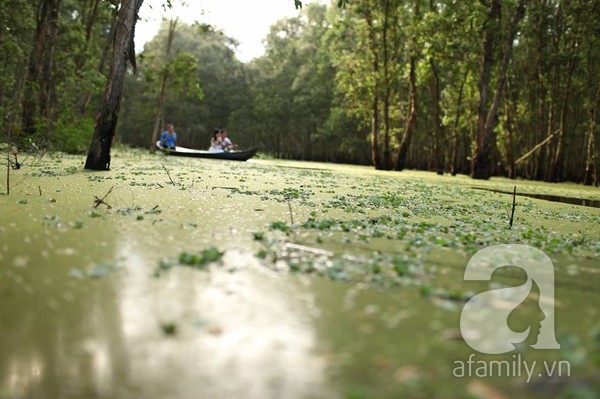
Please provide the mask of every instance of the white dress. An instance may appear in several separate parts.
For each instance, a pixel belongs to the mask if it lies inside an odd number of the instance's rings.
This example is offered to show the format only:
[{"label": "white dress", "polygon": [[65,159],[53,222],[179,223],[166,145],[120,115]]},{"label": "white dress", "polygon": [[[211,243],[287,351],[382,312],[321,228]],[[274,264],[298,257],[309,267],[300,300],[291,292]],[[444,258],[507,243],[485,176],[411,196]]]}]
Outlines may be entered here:
[{"label": "white dress", "polygon": [[209,149],[209,152],[214,153],[221,153],[225,151],[220,147],[221,146],[216,145],[211,145]]},{"label": "white dress", "polygon": [[220,142],[214,143],[211,139],[211,145],[209,149],[209,152],[214,153],[220,153],[224,152]]}]

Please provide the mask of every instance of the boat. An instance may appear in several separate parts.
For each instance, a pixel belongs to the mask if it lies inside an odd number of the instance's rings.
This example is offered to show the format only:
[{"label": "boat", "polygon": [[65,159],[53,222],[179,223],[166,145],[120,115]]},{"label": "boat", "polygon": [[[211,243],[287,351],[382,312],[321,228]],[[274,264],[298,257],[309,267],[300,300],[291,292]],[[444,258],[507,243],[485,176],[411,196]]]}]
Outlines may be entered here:
[{"label": "boat", "polygon": [[226,152],[212,152],[204,150],[199,150],[178,146],[174,149],[164,149],[159,141],[156,142],[157,147],[167,155],[176,156],[189,157],[213,159],[219,159],[241,161],[246,161],[254,156],[260,147],[255,147],[243,150],[234,150]]}]

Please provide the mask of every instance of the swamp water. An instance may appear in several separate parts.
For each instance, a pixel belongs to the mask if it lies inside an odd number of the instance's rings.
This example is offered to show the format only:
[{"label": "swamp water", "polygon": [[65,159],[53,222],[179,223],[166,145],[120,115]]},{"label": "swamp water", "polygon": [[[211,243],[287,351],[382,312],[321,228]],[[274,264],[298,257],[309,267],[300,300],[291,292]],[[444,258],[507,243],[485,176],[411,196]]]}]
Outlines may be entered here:
[{"label": "swamp water", "polygon": [[[238,163],[153,156],[132,152],[114,152],[111,172],[82,171],[82,157],[56,155],[29,162],[11,173],[11,194],[0,196],[0,398],[548,398],[599,398],[600,380],[600,210],[519,197],[514,229],[507,229],[512,196],[472,189],[472,179],[414,172],[386,173],[363,167],[262,160]],[[459,336],[460,311],[471,294],[493,287],[522,285],[526,276],[509,267],[485,285],[461,280],[468,260],[479,248],[502,243],[529,244],[546,252],[554,262],[556,274],[556,334],[562,348],[558,351],[539,351],[522,344],[517,350],[522,359],[539,362],[534,378],[454,378],[455,361],[465,361],[474,352]],[[599,190],[570,184],[516,183],[548,195],[600,199]],[[570,378],[537,378],[541,360],[569,360]],[[521,304],[510,323],[522,331],[540,306],[531,297]],[[488,189],[511,191],[514,181],[495,179],[477,184]],[[476,359],[513,360],[513,353],[495,356],[478,354]]]}]

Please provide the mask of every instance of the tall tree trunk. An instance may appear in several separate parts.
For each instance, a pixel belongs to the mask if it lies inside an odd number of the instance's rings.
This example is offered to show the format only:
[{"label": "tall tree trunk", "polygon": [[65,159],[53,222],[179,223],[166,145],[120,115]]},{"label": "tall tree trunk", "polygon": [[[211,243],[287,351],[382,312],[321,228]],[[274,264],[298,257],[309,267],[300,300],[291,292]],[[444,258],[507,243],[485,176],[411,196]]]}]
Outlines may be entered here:
[{"label": "tall tree trunk", "polygon": [[[413,135],[416,129],[417,123],[417,98],[416,75],[416,67],[417,61],[415,45],[414,41],[410,44],[409,69],[409,113],[404,128],[403,134],[398,151],[394,169],[397,171],[402,171],[405,167],[406,157],[411,141]],[[419,0],[415,0],[413,7],[413,24],[416,25],[420,20],[420,13]]]},{"label": "tall tree trunk", "polygon": [[[545,61],[544,52],[546,44],[546,36],[547,30],[545,23],[546,4],[547,0],[537,0],[538,24],[536,52],[536,87],[537,91],[536,124],[536,132],[534,141],[529,143],[529,148],[542,141],[544,134],[547,130],[545,124],[546,102],[546,90],[544,80],[545,69],[544,66]],[[534,178],[541,179],[543,175],[543,169],[542,165],[541,152],[535,155],[530,175]]]},{"label": "tall tree trunk", "polygon": [[586,149],[586,159],[583,174],[583,178],[582,180],[584,185],[591,185],[592,182],[597,183],[598,174],[597,163],[598,154],[595,150],[596,146],[595,139],[597,127],[596,121],[598,116],[598,107],[600,99],[600,85],[598,85],[590,112],[590,117],[588,135]]},{"label": "tall tree trunk", "polygon": [[22,102],[22,126],[24,134],[29,135],[36,133],[40,121],[49,115],[52,85],[52,66],[54,46],[57,33],[57,27],[61,0],[41,0],[38,6],[37,24],[33,47],[30,56],[25,85],[25,91]]},{"label": "tall tree trunk", "polygon": [[454,122],[452,128],[452,150],[451,169],[451,173],[454,177],[459,172],[458,159],[458,130],[461,112],[464,87],[468,78],[469,70],[470,69],[466,68],[465,75],[460,85],[459,90],[457,102]]},{"label": "tall tree trunk", "polygon": [[[497,111],[503,94],[508,66],[512,53],[513,44],[517,29],[518,24],[525,14],[525,0],[519,0],[517,7],[511,19],[509,27],[509,32],[498,81],[495,95],[490,108],[485,115],[485,120],[482,120],[485,104],[481,104],[481,99],[486,100],[488,96],[487,91],[487,87],[489,84],[489,74],[485,79],[482,73],[482,84],[479,89],[486,94],[480,97],[480,108],[478,129],[478,133],[472,166],[472,177],[476,179],[489,179],[491,171],[491,147],[494,136],[494,130],[497,124]],[[490,44],[488,47],[488,38],[486,37],[484,64],[489,62],[491,65],[493,46],[493,40],[490,34]],[[500,5],[497,0],[492,0],[490,15],[492,21],[500,17]],[[489,25],[487,30],[492,29]]]},{"label": "tall tree trunk", "polygon": [[177,23],[177,17],[175,20],[171,19],[169,23],[169,27],[167,41],[166,56],[166,60],[163,72],[162,71],[161,77],[158,102],[155,119],[155,122],[150,145],[150,152],[153,153],[156,151],[156,143],[160,133],[160,129],[164,122],[164,111],[166,96],[166,88],[169,77],[169,65],[171,61],[171,52],[172,44]]},{"label": "tall tree trunk", "polygon": [[514,155],[514,134],[516,130],[517,110],[517,100],[513,98],[510,94],[511,91],[509,82],[507,82],[507,94],[505,101],[506,129],[508,133],[508,139],[505,143],[506,160],[508,165],[508,176],[511,180],[516,178],[516,167]]},{"label": "tall tree trunk", "polygon": [[381,159],[379,153],[379,101],[377,93],[377,85],[373,100],[371,112],[371,160],[373,164],[376,169],[382,169]]},{"label": "tall tree trunk", "polygon": [[389,59],[388,38],[389,12],[390,0],[384,0],[384,20],[382,37],[383,35],[383,57],[384,77],[383,82],[384,86],[383,109],[384,136],[383,155],[383,168],[387,170],[391,169],[390,134],[390,117],[389,113],[390,109],[390,98],[391,92],[389,70]]},{"label": "tall tree trunk", "polygon": [[372,55],[372,60],[373,74],[375,78],[375,84],[373,90],[373,94],[371,112],[371,159],[372,163],[376,169],[382,169],[382,165],[379,150],[379,130],[380,126],[379,115],[379,83],[380,78],[379,73],[379,56],[376,43],[375,34],[375,29],[370,11],[366,10],[365,15],[365,19],[369,28],[369,38]]},{"label": "tall tree trunk", "polygon": [[103,99],[103,103],[96,119],[95,129],[85,165],[85,169],[100,170],[110,170],[110,151],[118,119],[128,61],[132,63],[133,70],[136,71],[134,38],[135,27],[137,20],[137,14],[144,0],[122,0],[118,15],[109,74]]},{"label": "tall tree trunk", "polygon": [[577,63],[578,41],[576,38],[572,44],[572,52],[567,73],[565,88],[563,94],[559,130],[554,153],[553,152],[548,174],[547,181],[552,182],[556,182],[562,179],[561,175],[564,149],[564,137],[570,100],[570,96],[572,87],[572,78]]},{"label": "tall tree trunk", "polygon": [[501,4],[500,0],[492,0],[484,28],[483,58],[481,65],[479,86],[478,117],[476,147],[472,165],[472,173],[474,178],[478,174],[482,174],[481,178],[488,178],[490,166],[489,155],[489,139],[486,135],[486,123],[488,111],[489,88],[491,77],[491,73],[494,61],[494,45],[500,22],[501,14]]},{"label": "tall tree trunk", "polygon": [[598,173],[596,169],[595,155],[595,135],[596,125],[595,121],[597,108],[595,106],[594,109],[591,113],[592,114],[590,119],[587,143],[586,148],[586,158],[585,165],[583,173],[583,185],[591,185],[594,178]]},{"label": "tall tree trunk", "polygon": [[[432,117],[433,123],[433,130],[432,151],[433,161],[431,166],[439,173],[447,168],[446,161],[446,151],[442,150],[443,146],[442,142],[444,133],[444,128],[442,120],[441,91],[439,73],[434,57],[430,56],[429,60],[432,73],[431,91],[434,110]],[[429,11],[434,14],[437,13],[437,8],[434,0],[429,0]]]},{"label": "tall tree trunk", "polygon": [[406,156],[413,135],[416,128],[417,120],[417,101],[416,78],[416,57],[411,54],[409,63],[410,63],[409,79],[410,87],[409,94],[410,98],[409,103],[409,115],[405,124],[403,135],[400,144],[394,169],[397,171],[402,171],[405,167]]},{"label": "tall tree trunk", "polygon": [[431,91],[434,109],[433,110],[432,120],[433,124],[432,156],[433,156],[432,168],[439,173],[442,173],[446,167],[446,154],[443,149],[444,129],[441,116],[442,115],[441,104],[441,92],[439,74],[437,66],[433,57],[429,59],[432,72],[432,84]]},{"label": "tall tree trunk", "polygon": [[[84,45],[82,51],[83,55],[76,64],[76,74],[80,80],[81,79],[84,71],[85,62],[88,56],[87,53],[92,36],[93,27],[97,20],[98,16],[99,6],[102,0],[89,0],[89,10],[84,9],[82,20],[84,24],[85,38]],[[79,116],[82,117],[87,113],[87,107],[92,96],[92,90],[87,90],[80,94],[78,99],[76,102],[76,107]]]},{"label": "tall tree trunk", "polygon": [[[555,119],[557,104],[558,100],[560,83],[560,78],[561,62],[553,62],[551,82],[550,97],[548,107],[547,138],[554,134],[556,130]],[[555,9],[552,39],[553,58],[556,60],[560,57],[560,45],[564,28],[563,23],[563,16],[562,5],[559,3]],[[554,142],[550,142],[546,147],[545,155],[544,174],[535,177],[548,180],[551,168],[555,145]]]}]

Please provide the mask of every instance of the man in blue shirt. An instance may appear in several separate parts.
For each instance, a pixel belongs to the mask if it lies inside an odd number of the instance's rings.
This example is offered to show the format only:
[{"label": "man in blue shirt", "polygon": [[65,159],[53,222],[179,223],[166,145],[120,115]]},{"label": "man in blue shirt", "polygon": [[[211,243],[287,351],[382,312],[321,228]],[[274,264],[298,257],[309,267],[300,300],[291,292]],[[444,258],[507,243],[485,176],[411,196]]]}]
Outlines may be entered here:
[{"label": "man in blue shirt", "polygon": [[167,124],[166,126],[166,130],[161,134],[160,141],[163,149],[171,149],[175,150],[176,146],[177,135],[174,131],[174,127],[173,124]]}]

